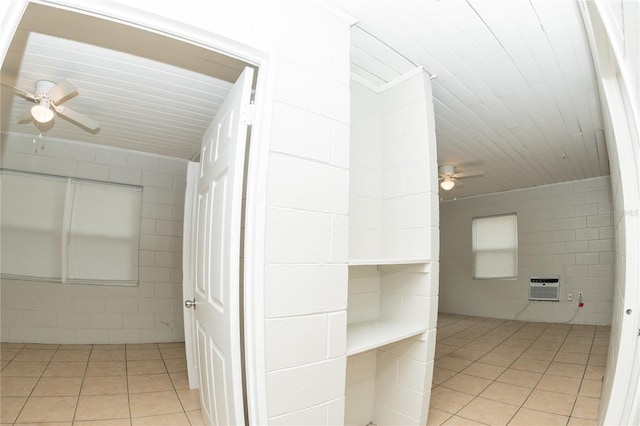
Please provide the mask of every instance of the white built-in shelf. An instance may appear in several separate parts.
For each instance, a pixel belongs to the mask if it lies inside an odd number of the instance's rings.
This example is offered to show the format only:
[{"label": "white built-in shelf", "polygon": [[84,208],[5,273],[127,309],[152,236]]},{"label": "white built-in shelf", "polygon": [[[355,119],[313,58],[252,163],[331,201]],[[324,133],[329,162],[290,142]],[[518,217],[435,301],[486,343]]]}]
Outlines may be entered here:
[{"label": "white built-in shelf", "polygon": [[422,333],[428,330],[423,324],[376,320],[349,324],[347,330],[347,347],[346,352],[347,356],[356,354],[405,339]]},{"label": "white built-in shelf", "polygon": [[429,263],[429,259],[419,258],[421,259],[391,259],[386,258],[382,259],[352,259],[348,261],[349,266],[355,266],[378,265],[399,265],[420,264],[424,264]]}]

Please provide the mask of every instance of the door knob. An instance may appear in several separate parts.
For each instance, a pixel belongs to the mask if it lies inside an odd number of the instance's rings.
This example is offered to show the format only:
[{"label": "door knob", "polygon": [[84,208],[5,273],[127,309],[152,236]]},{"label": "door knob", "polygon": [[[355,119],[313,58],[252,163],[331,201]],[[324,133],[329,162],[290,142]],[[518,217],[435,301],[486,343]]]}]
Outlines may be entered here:
[{"label": "door knob", "polygon": [[191,308],[196,309],[196,300],[194,299],[192,300],[185,300],[184,305],[187,308]]}]

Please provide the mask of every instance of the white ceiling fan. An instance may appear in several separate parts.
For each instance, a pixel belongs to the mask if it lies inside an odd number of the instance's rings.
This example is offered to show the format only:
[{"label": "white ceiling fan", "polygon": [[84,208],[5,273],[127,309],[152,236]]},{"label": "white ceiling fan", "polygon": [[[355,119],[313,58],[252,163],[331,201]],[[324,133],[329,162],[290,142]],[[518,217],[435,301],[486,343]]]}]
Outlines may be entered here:
[{"label": "white ceiling fan", "polygon": [[455,173],[455,167],[452,165],[443,165],[438,168],[439,174],[440,186],[443,190],[448,191],[452,189],[456,186],[456,179],[459,179],[468,177],[481,176],[485,173],[481,170],[469,171],[467,172]]},{"label": "white ceiling fan", "polygon": [[19,118],[18,122],[28,122],[35,119],[36,125],[48,123],[54,118],[55,114],[67,119],[79,126],[94,134],[100,127],[99,123],[88,117],[66,107],[60,104],[79,94],[76,86],[68,80],[64,79],[57,83],[45,80],[37,80],[35,87],[35,92],[31,93],[15,87],[11,86],[15,89],[17,94],[37,104],[24,112]]}]

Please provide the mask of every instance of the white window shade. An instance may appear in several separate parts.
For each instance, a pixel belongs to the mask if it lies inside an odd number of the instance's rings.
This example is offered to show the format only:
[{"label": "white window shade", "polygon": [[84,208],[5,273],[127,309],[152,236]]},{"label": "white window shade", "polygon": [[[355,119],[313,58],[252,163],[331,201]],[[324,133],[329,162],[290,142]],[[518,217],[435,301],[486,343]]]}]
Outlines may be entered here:
[{"label": "white window shade", "polygon": [[36,280],[60,281],[62,276],[61,266],[62,238],[62,229],[65,203],[66,179],[47,176],[12,173],[4,171],[2,175],[2,206],[0,219],[1,241],[1,256],[2,276],[9,278],[14,277],[29,277]]},{"label": "white window shade", "polygon": [[67,281],[94,282],[98,283],[105,282],[138,283],[138,263],[141,190],[128,187],[98,184],[91,182],[74,182],[68,239],[67,260]]},{"label": "white window shade", "polygon": [[90,284],[136,285],[138,281],[139,238],[142,189],[137,187],[18,172],[9,172],[3,169],[2,175],[1,247],[1,275],[5,278]]},{"label": "white window shade", "polygon": [[515,279],[517,275],[517,216],[513,214],[497,216],[477,218],[472,219],[474,279]]}]

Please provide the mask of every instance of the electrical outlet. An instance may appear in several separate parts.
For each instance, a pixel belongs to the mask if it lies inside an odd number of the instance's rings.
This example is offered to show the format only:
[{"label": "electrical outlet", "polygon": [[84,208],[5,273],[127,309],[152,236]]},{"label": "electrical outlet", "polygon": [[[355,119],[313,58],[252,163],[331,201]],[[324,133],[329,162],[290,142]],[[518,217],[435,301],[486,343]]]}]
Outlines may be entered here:
[{"label": "electrical outlet", "polygon": [[572,293],[568,293],[567,298],[568,301],[572,301],[573,299],[573,295]]}]

